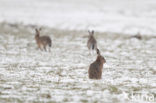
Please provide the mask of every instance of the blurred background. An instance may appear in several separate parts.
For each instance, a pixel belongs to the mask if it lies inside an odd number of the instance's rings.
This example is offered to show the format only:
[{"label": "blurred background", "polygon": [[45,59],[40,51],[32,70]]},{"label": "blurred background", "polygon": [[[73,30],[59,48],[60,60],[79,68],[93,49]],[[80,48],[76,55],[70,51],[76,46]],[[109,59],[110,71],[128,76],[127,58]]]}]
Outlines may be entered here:
[{"label": "blurred background", "polygon": [[0,0],[0,22],[4,21],[13,23],[36,24],[52,27],[57,29],[78,30],[84,30],[88,29],[93,28],[98,31],[105,32],[111,32],[122,33],[135,34],[138,32],[145,35],[155,35],[156,29],[156,1],[154,0]]}]

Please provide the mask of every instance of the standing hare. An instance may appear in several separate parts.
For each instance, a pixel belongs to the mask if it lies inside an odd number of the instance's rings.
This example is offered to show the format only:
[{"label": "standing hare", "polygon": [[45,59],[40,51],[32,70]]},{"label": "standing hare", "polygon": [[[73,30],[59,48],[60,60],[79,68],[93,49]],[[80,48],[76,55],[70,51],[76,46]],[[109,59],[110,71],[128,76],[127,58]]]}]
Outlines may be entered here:
[{"label": "standing hare", "polygon": [[49,52],[50,50],[51,45],[52,47],[52,42],[50,37],[48,36],[40,36],[40,32],[41,28],[38,30],[39,29],[35,29],[36,32],[35,39],[39,49],[43,50],[43,48],[46,52],[47,50],[46,48],[48,44],[49,48]]},{"label": "standing hare", "polygon": [[87,44],[88,49],[91,50],[96,50],[97,46],[97,42],[94,36],[94,31],[90,32],[91,31],[87,31],[89,32],[89,38]]},{"label": "standing hare", "polygon": [[103,64],[107,62],[106,61],[104,57],[102,56],[101,55],[99,49],[96,49],[97,53],[97,57],[96,61],[95,61],[91,64],[90,65],[88,72],[90,80],[91,79],[101,79],[102,78],[102,74]]}]

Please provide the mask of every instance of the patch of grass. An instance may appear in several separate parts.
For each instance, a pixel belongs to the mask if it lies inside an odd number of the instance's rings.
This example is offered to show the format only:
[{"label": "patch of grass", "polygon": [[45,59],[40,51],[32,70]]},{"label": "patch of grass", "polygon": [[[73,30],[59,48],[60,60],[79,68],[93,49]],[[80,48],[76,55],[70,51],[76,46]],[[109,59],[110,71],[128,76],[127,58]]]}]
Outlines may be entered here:
[{"label": "patch of grass", "polygon": [[132,91],[134,91],[134,92],[142,90],[142,88],[140,87],[132,87]]},{"label": "patch of grass", "polygon": [[109,84],[108,88],[111,93],[117,93],[117,94],[121,92],[119,90],[116,86],[110,85]]},{"label": "patch of grass", "polygon": [[89,103],[87,99],[81,99],[80,101],[83,103]]},{"label": "patch of grass", "polygon": [[69,102],[69,99],[68,98],[64,98],[63,101],[64,102]]}]

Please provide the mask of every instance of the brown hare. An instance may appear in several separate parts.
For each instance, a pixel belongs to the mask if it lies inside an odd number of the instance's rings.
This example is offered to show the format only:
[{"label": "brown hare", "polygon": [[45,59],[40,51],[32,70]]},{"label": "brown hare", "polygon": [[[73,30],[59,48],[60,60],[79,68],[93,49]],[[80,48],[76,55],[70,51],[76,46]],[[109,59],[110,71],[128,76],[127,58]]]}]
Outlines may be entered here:
[{"label": "brown hare", "polygon": [[91,64],[90,65],[88,72],[90,80],[91,79],[101,79],[102,78],[102,74],[103,64],[107,62],[106,61],[104,57],[102,56],[101,55],[99,49],[96,49],[97,53],[97,56],[96,61],[95,61]]},{"label": "brown hare", "polygon": [[89,38],[87,44],[88,49],[91,50],[96,50],[97,46],[97,42],[94,36],[94,31],[90,32],[91,31],[87,31],[89,32]]},{"label": "brown hare", "polygon": [[52,47],[52,42],[50,37],[48,36],[40,36],[40,32],[41,28],[39,29],[35,29],[36,32],[35,39],[39,49],[41,50],[45,49],[43,50],[47,51],[46,47],[49,46],[49,52],[50,50],[51,45]]},{"label": "brown hare", "polygon": [[131,36],[131,38],[135,38],[139,40],[142,40],[142,37],[140,33],[139,32],[135,35]]}]

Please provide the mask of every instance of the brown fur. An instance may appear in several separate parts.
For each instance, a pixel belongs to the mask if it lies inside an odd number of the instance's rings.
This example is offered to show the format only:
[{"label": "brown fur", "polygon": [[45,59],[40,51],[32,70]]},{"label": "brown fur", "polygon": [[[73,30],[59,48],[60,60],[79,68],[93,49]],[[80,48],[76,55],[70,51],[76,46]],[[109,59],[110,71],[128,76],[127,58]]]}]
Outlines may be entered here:
[{"label": "brown fur", "polygon": [[131,36],[131,38],[135,38],[141,40],[142,40],[142,37],[140,33],[137,34],[133,36]]},{"label": "brown fur", "polygon": [[91,31],[87,31],[89,32],[89,38],[87,44],[88,49],[91,50],[96,50],[97,46],[97,42],[94,36],[94,31],[90,32]]},{"label": "brown fur", "polygon": [[48,46],[51,47],[52,43],[51,38],[48,36],[40,36],[40,33],[38,29],[35,29],[36,32],[35,39],[39,49],[43,50],[43,48],[46,52],[47,51],[46,47]]},{"label": "brown fur", "polygon": [[95,49],[97,50],[97,57],[96,61],[95,61],[91,64],[90,65],[88,72],[90,80],[91,79],[101,79],[102,78],[102,74],[103,64],[107,62],[106,61],[104,57],[102,56],[101,55],[99,49]]}]

